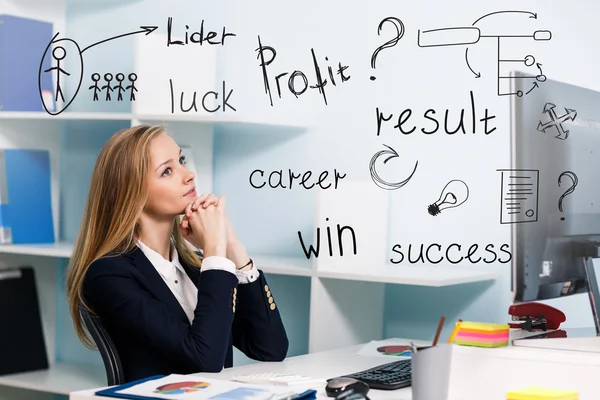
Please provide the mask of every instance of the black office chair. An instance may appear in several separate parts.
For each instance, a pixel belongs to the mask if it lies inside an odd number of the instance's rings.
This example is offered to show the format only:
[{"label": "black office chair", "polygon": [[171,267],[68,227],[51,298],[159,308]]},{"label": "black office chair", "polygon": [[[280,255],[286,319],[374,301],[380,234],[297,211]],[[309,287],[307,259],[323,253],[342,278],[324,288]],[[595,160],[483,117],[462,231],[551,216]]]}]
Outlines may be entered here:
[{"label": "black office chair", "polygon": [[81,316],[88,331],[92,337],[100,353],[104,363],[107,379],[107,384],[111,386],[123,384],[125,381],[122,365],[116,348],[108,333],[102,324],[99,318],[80,304],[79,308]]}]

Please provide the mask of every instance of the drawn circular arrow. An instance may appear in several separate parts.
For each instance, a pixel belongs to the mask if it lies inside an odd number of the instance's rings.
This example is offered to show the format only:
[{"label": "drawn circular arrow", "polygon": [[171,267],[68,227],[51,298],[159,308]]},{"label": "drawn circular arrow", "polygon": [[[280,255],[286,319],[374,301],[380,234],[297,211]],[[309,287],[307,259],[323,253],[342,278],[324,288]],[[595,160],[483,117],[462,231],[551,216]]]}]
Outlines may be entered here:
[{"label": "drawn circular arrow", "polygon": [[382,179],[378,174],[375,167],[376,162],[380,157],[385,156],[389,156],[382,162],[385,164],[390,160],[399,156],[397,152],[389,146],[384,144],[389,150],[382,150],[375,153],[371,159],[369,166],[371,177],[375,184],[381,188],[385,190],[395,190],[400,188],[406,185],[410,180],[413,176],[416,171],[418,165],[418,161],[416,161],[414,168],[411,174],[405,179],[399,182],[388,182]]}]

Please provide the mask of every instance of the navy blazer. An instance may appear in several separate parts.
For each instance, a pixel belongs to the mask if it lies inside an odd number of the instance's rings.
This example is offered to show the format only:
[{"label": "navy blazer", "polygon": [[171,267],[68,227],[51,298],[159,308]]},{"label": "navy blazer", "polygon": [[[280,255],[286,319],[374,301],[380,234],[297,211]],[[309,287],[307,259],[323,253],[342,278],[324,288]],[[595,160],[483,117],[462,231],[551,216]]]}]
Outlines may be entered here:
[{"label": "navy blazer", "polygon": [[187,266],[180,257],[181,264],[198,289],[198,301],[191,324],[179,303],[155,268],[137,245],[133,250],[123,255],[98,259],[91,264],[84,279],[84,298],[92,310],[98,315],[114,343],[121,359],[126,382],[159,374],[186,374],[204,372],[219,372],[225,367],[231,367],[233,359],[232,346],[236,347],[249,358],[260,361],[282,361],[287,355],[288,339],[277,307],[265,277],[261,270],[259,279],[249,284],[239,284],[236,276],[230,272],[221,270],[209,270],[202,272],[197,268]]}]

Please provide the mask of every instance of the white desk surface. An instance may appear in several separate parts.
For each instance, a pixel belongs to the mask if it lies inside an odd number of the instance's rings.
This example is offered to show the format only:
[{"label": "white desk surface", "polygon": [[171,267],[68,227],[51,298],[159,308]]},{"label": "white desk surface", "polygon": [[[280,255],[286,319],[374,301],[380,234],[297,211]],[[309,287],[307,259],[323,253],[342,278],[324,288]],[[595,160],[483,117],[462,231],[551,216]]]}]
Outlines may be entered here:
[{"label": "white desk surface", "polygon": [[[594,384],[600,378],[600,353],[586,353],[578,351],[557,350],[511,346],[501,348],[487,349],[454,345],[453,350],[449,400],[505,400],[507,391],[525,388],[532,385],[560,389],[579,390],[580,400],[598,400],[598,386]],[[292,357],[280,363],[257,363],[226,369],[219,373],[208,373],[194,374],[216,379],[228,379],[236,375],[266,372],[287,372],[325,379],[362,370],[392,361],[393,358],[364,356],[356,354],[362,345]],[[412,400],[411,387],[392,391],[371,390],[368,395],[371,400]],[[93,394],[102,388],[70,393],[70,400],[108,399]],[[393,344],[408,343],[407,339],[389,339]],[[332,399],[326,397],[323,389],[319,389],[319,399]],[[596,338],[588,338],[588,343],[597,343],[600,339]],[[426,345],[431,343],[415,341],[416,345]],[[525,335],[517,331],[512,337]]]}]

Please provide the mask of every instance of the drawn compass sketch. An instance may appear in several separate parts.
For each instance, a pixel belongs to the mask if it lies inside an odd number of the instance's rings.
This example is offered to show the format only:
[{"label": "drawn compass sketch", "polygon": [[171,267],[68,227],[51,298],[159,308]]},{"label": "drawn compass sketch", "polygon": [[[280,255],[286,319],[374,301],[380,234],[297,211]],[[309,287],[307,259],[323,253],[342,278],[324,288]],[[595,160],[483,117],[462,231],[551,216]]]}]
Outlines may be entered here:
[{"label": "drawn compass sketch", "polygon": [[[418,30],[417,41],[418,46],[422,48],[450,46],[467,46],[465,50],[465,61],[468,68],[473,74],[475,78],[480,78],[482,73],[474,71],[469,62],[469,46],[479,43],[482,38],[492,39],[496,42],[497,50],[497,67],[496,71],[497,89],[497,95],[502,96],[515,95],[519,97],[528,94],[533,90],[539,86],[539,82],[543,82],[547,79],[543,72],[541,63],[537,62],[533,55],[528,55],[522,58],[505,58],[502,54],[502,39],[515,38],[532,39],[535,41],[549,41],[552,37],[552,33],[548,30],[536,30],[529,34],[487,34],[480,29],[477,24],[484,19],[494,15],[515,13],[528,15],[532,19],[537,19],[537,13],[526,11],[497,11],[485,15],[479,18],[470,26],[451,27],[426,30]],[[525,93],[520,90],[513,92],[506,92],[501,89],[501,82],[505,79],[517,78],[502,74],[502,65],[508,63],[517,64],[521,63],[528,67],[536,67],[538,74],[530,77],[518,77],[518,79],[533,79],[532,88]]]}]

